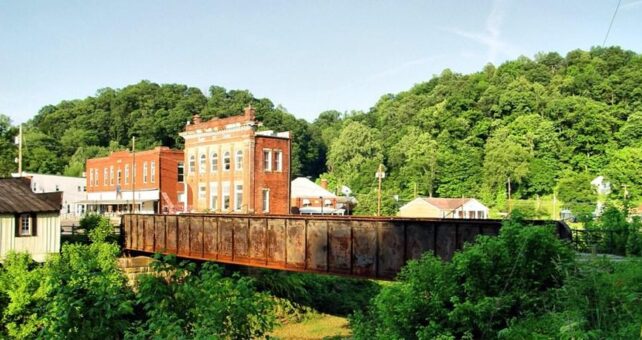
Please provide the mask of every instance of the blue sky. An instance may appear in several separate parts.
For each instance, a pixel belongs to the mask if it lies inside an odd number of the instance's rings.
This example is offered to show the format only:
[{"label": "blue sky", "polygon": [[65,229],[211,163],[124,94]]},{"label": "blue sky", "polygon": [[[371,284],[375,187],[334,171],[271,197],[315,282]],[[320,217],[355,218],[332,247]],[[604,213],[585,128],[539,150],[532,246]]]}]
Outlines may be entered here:
[{"label": "blue sky", "polygon": [[[219,85],[229,89],[247,89],[256,96],[269,98],[298,117],[313,120],[320,112],[330,109],[342,111],[367,110],[384,94],[402,91],[439,73],[445,68],[464,73],[480,70],[488,62],[497,63],[523,55],[530,57],[541,51],[556,51],[562,54],[577,48],[585,49],[602,44],[618,0],[580,1],[299,1],[25,1],[0,0],[0,112],[11,117],[14,123],[24,122],[35,115],[42,106],[69,99],[84,98],[105,87],[119,88],[145,79],[159,83],[180,83],[198,87],[205,92],[210,85]],[[623,0],[607,43],[642,53],[642,0]]]}]

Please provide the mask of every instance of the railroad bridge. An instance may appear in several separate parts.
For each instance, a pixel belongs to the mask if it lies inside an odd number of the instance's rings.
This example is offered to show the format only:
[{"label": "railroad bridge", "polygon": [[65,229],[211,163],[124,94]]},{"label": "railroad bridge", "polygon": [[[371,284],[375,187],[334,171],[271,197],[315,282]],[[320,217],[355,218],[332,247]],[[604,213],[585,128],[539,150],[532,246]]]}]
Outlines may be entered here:
[{"label": "railroad bridge", "polygon": [[[391,217],[272,215],[228,215],[206,214],[156,215],[129,214],[122,217],[125,250],[135,252],[173,254],[177,257],[292,271],[334,274],[388,280],[393,279],[407,261],[418,258],[425,252],[430,251],[446,260],[450,259],[456,250],[462,248],[465,242],[472,242],[477,235],[497,235],[501,226],[501,220],[458,219],[423,219]],[[554,224],[560,238],[571,239],[570,229],[561,221],[529,221],[534,224]]]}]

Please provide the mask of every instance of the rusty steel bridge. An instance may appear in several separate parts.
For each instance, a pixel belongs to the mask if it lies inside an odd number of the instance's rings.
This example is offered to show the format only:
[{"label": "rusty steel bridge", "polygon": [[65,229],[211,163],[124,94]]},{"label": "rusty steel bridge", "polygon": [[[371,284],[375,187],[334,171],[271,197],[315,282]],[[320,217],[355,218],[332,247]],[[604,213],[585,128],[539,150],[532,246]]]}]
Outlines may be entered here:
[{"label": "rusty steel bridge", "polygon": [[[456,250],[461,249],[465,242],[472,242],[477,235],[497,235],[501,226],[501,220],[456,219],[425,219],[392,217],[269,215],[227,215],[205,214],[157,215],[129,214],[123,216],[121,226],[124,237],[124,249],[131,252],[173,254],[181,258],[205,260],[229,264],[294,271],[343,275],[388,280],[393,279],[407,261],[418,258],[425,252],[431,252],[446,260],[450,259]],[[561,221],[529,221],[534,224],[554,224],[559,238],[571,239],[571,230]]]}]

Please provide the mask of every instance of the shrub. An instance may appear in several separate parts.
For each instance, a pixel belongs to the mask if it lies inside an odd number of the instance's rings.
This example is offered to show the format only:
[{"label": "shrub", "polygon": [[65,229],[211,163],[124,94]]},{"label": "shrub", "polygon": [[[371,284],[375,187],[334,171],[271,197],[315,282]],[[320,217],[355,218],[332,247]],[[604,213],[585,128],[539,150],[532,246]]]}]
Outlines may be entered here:
[{"label": "shrub", "polygon": [[402,271],[398,278],[398,282],[384,288],[371,303],[367,312],[355,315],[351,320],[356,338],[398,338],[483,338],[496,337],[498,332],[517,318],[539,312],[547,301],[547,291],[562,286],[566,273],[574,262],[574,253],[558,239],[552,227],[526,226],[516,215],[513,219],[506,221],[497,237],[480,236],[474,245],[468,245],[449,262],[444,262],[427,253],[418,261],[411,261]]},{"label": "shrub", "polygon": [[156,275],[145,275],[140,278],[136,302],[143,314],[128,334],[128,337],[145,339],[157,337],[170,338],[220,338],[245,339],[261,337],[274,326],[273,301],[266,295],[255,291],[250,278],[235,275],[231,278],[224,278],[220,267],[211,263],[204,263],[200,269],[193,263],[183,261],[177,265],[172,257],[158,258],[162,260],[154,264]]}]

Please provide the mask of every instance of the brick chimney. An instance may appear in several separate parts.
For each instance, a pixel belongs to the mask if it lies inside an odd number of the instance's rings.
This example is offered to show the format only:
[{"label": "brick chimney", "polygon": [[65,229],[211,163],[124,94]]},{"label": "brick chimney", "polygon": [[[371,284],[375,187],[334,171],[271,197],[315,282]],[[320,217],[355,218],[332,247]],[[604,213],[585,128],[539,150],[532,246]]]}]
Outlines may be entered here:
[{"label": "brick chimney", "polygon": [[326,179],[321,179],[320,184],[322,188],[327,190],[328,186],[328,180]]},{"label": "brick chimney", "polygon": [[203,121],[202,120],[199,114],[195,114],[195,116],[194,114],[192,120],[194,124],[199,124]]},{"label": "brick chimney", "polygon": [[255,109],[249,104],[244,110],[244,116],[249,120],[255,120]]}]

